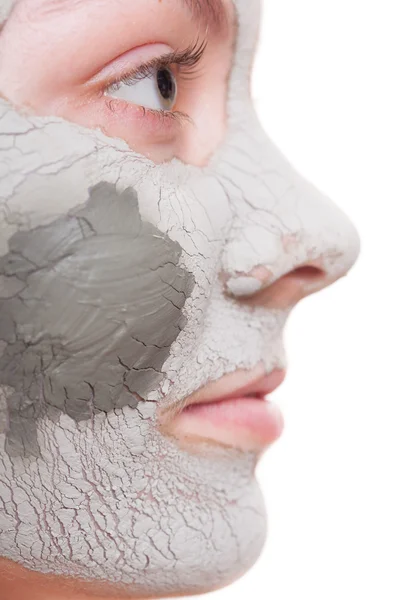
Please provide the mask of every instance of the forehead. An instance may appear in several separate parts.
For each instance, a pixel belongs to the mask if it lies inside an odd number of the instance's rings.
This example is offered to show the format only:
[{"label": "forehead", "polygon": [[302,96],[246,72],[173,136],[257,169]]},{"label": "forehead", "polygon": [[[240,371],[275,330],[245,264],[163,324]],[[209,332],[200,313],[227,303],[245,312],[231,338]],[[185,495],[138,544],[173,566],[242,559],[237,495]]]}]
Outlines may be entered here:
[{"label": "forehead", "polygon": [[[219,29],[224,27],[228,20],[228,7],[231,3],[230,0],[159,0],[160,3],[170,4],[172,9],[177,4],[183,5],[193,16],[193,18],[204,23],[208,27],[212,29]],[[44,15],[55,11],[70,11],[76,8],[98,3],[102,4],[104,0],[0,0],[0,22],[6,18],[15,5],[25,3],[36,12],[36,16]],[[113,0],[110,6],[118,7],[118,0]],[[132,8],[134,8],[135,0],[132,0]]]}]

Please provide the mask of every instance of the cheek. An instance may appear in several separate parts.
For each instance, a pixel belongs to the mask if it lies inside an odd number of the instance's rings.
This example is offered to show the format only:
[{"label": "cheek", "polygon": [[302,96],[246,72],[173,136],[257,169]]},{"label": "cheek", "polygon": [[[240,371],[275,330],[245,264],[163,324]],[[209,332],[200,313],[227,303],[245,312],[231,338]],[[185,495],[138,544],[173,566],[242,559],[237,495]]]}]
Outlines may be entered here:
[{"label": "cheek", "polygon": [[193,122],[193,126],[186,128],[182,134],[178,150],[176,156],[186,163],[202,167],[206,166],[210,158],[223,141],[227,127],[227,103],[229,78],[233,59],[232,41],[231,45],[227,44],[217,53],[208,56],[202,69],[203,77],[201,82],[190,95],[186,103],[186,109]]},{"label": "cheek", "polygon": [[98,99],[78,104],[74,102],[61,104],[55,103],[40,108],[40,115],[53,114],[61,116],[67,120],[92,129],[99,129],[109,137],[122,139],[134,150],[156,163],[171,160],[178,151],[179,141],[177,134],[177,124],[173,119],[163,118],[159,115],[146,111],[141,107],[116,99],[100,97]]},{"label": "cheek", "polygon": [[178,157],[184,162],[201,167],[206,166],[211,156],[222,142],[226,131],[226,115],[225,100],[226,90],[221,88],[221,83],[213,88],[209,88],[200,94],[194,106],[192,114],[195,124],[195,130],[190,132],[190,138],[186,137],[184,142],[180,147]]},{"label": "cheek", "polygon": [[119,195],[113,185],[102,183],[93,188],[86,206],[46,226],[13,235],[9,243],[10,252],[0,259],[0,274],[22,285],[11,297],[0,299],[1,328],[4,347],[0,362],[0,384],[14,390],[8,397],[9,426],[6,448],[10,455],[37,454],[36,422],[50,407],[66,414],[77,422],[92,418],[95,414],[126,406],[135,407],[162,381],[162,367],[169,354],[170,348],[185,324],[182,309],[193,288],[192,276],[178,266],[181,248],[151,225],[141,221],[136,196],[131,188]]}]

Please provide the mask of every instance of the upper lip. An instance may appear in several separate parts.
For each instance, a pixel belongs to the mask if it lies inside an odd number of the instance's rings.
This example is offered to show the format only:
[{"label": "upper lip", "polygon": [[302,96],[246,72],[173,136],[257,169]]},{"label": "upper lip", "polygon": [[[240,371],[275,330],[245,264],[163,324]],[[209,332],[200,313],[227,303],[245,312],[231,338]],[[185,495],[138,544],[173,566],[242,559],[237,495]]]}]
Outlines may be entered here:
[{"label": "upper lip", "polygon": [[257,397],[261,398],[274,391],[284,380],[287,372],[283,369],[275,369],[268,374],[265,372],[265,368],[260,365],[251,371],[241,370],[237,370],[232,373],[224,375],[219,379],[208,383],[194,392],[183,400],[179,407],[179,413],[188,406],[195,404],[209,403],[229,399],[239,398],[245,396]]}]

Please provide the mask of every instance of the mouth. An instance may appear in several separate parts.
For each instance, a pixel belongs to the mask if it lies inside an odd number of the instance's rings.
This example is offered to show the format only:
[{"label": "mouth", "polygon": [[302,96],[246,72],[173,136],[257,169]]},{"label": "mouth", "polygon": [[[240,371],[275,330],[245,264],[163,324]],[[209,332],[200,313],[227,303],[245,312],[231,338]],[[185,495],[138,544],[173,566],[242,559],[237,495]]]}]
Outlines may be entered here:
[{"label": "mouth", "polygon": [[162,429],[182,441],[193,444],[202,440],[220,445],[232,447],[245,451],[261,452],[273,443],[281,436],[284,426],[283,416],[278,406],[270,400],[269,395],[281,385],[287,373],[283,370],[277,368],[267,375],[261,365],[252,371],[238,370],[204,386],[186,399],[181,410],[167,420],[167,426]]}]

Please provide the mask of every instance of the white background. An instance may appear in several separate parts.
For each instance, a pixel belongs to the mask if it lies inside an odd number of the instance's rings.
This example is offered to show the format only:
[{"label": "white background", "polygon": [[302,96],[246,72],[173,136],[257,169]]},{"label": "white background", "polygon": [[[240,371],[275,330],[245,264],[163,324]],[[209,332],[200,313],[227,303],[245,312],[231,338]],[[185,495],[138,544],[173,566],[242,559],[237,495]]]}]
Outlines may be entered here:
[{"label": "white background", "polygon": [[285,334],[290,367],[286,381],[273,397],[282,408],[286,424],[283,436],[266,454],[259,468],[259,479],[264,490],[269,518],[269,534],[264,554],[251,572],[228,589],[205,596],[211,600],[400,600],[400,350],[400,226],[400,3],[396,0],[266,0],[260,44],[254,79],[254,96],[265,130],[299,171],[338,203],[355,222],[362,238],[362,251],[359,261],[348,276],[322,292],[304,300],[292,313]]}]

